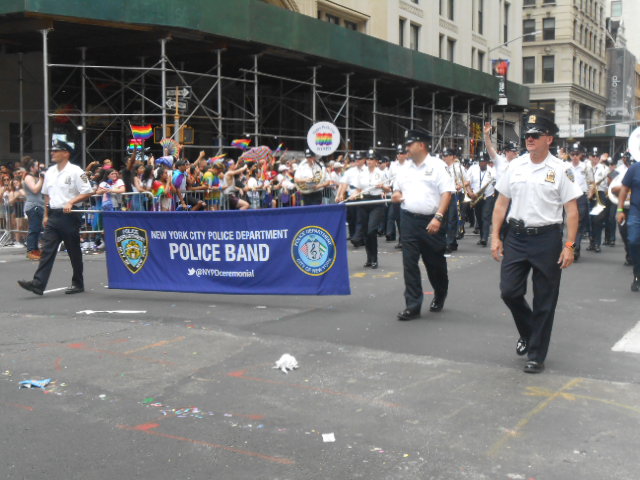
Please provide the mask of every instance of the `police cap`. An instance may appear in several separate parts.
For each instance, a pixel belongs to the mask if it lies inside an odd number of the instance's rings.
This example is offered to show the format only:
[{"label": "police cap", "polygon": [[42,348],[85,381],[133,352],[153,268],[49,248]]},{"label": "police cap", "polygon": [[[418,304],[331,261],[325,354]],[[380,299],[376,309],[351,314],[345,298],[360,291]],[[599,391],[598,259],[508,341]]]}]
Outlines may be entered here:
[{"label": "police cap", "polygon": [[507,151],[515,152],[519,152],[520,151],[520,147],[519,146],[516,142],[510,141],[505,145],[505,146],[504,150]]},{"label": "police cap", "polygon": [[441,155],[442,157],[453,156],[455,155],[455,151],[451,148],[447,147],[444,147],[441,152]]},{"label": "police cap", "polygon": [[316,157],[316,154],[312,151],[309,149],[305,149],[305,150],[304,154],[305,158],[309,158]]},{"label": "police cap", "polygon": [[380,154],[376,149],[372,148],[371,148],[367,150],[366,157],[364,158],[371,159],[379,160],[381,159],[381,155]]},{"label": "police cap", "polygon": [[68,143],[59,139],[55,138],[53,139],[52,140],[51,147],[51,151],[66,151],[70,153],[73,153],[73,146]]},{"label": "police cap", "polygon": [[535,109],[537,110],[532,110],[527,114],[526,119],[525,134],[541,134],[556,135],[558,131],[558,126],[554,123],[553,118],[550,113],[542,109]]},{"label": "police cap", "polygon": [[425,132],[418,130],[411,129],[405,131],[405,137],[404,144],[407,146],[415,142],[422,142],[428,145],[430,140],[429,135]]}]

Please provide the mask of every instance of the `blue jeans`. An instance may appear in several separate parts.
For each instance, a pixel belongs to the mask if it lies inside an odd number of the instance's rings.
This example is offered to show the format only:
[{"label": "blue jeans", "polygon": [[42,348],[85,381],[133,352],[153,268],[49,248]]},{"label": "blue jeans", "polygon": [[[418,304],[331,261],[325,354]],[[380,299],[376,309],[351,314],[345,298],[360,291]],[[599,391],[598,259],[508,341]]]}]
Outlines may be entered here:
[{"label": "blue jeans", "polygon": [[44,207],[36,206],[29,209],[26,213],[28,220],[28,232],[26,241],[27,251],[29,252],[39,250],[39,240],[43,230],[43,225]]},{"label": "blue jeans", "polygon": [[633,262],[634,277],[640,277],[640,215],[636,215],[630,214],[627,219],[628,245],[629,253]]}]

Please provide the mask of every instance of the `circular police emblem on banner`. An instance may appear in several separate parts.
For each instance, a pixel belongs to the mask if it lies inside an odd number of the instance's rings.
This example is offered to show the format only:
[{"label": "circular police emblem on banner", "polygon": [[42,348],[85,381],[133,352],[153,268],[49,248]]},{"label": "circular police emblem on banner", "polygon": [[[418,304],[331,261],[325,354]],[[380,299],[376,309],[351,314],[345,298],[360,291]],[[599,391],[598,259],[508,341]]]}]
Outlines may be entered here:
[{"label": "circular police emblem on banner", "polygon": [[316,276],[321,276],[330,270],[334,264],[336,259],[336,248],[334,239],[329,232],[322,228],[317,226],[307,226],[298,231],[292,241],[291,252],[293,260],[297,267],[307,275]]},{"label": "circular police emblem on banner", "polygon": [[148,238],[146,230],[135,227],[123,227],[115,230],[115,242],[117,251],[120,258],[131,273],[138,273],[142,268],[148,257]]}]

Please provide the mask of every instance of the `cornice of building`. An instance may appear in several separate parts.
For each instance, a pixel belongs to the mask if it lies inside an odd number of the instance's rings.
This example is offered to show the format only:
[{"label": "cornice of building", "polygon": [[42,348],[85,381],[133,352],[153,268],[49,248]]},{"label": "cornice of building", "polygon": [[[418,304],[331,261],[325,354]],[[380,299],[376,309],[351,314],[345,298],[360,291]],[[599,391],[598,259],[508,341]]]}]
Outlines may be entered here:
[{"label": "cornice of building", "polygon": [[400,9],[418,17],[423,18],[424,18],[424,11],[420,8],[414,5],[413,5],[401,0],[399,3],[399,7]]},{"label": "cornice of building", "polygon": [[440,27],[448,30],[456,34],[458,34],[459,33],[459,29],[457,25],[441,17],[439,20],[439,23]]}]

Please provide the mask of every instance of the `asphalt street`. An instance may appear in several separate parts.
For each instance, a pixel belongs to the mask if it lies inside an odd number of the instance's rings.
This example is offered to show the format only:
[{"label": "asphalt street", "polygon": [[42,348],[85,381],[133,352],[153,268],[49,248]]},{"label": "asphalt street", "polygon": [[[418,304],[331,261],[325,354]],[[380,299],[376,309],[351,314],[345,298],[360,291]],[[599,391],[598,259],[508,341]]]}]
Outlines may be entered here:
[{"label": "asphalt street", "polygon": [[[444,310],[409,322],[398,322],[394,315],[403,308],[401,254],[382,238],[379,270],[364,270],[365,250],[349,248],[351,295],[334,297],[201,295],[108,289],[104,255],[85,256],[86,293],[70,296],[60,290],[70,282],[70,264],[65,254],[59,255],[48,290],[42,298],[20,289],[15,280],[31,277],[35,267],[19,249],[0,248],[0,289],[2,293],[0,367],[0,478],[13,479],[410,479],[525,479],[637,480],[640,467],[638,432],[640,425],[640,354],[611,350],[640,320],[640,294],[630,292],[631,270],[623,265],[623,246],[605,247],[600,255],[584,251],[581,261],[564,272],[546,372],[536,376],[522,373],[523,359],[515,355],[516,329],[498,293],[499,264],[469,235],[449,260],[450,290]],[[271,367],[284,352],[295,356],[301,368],[287,374]],[[18,389],[20,380],[52,378],[46,389]],[[423,275],[426,298],[430,301],[430,287]],[[124,310],[137,313],[97,313]]]}]

